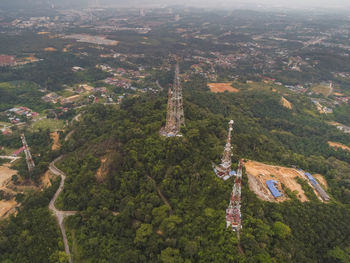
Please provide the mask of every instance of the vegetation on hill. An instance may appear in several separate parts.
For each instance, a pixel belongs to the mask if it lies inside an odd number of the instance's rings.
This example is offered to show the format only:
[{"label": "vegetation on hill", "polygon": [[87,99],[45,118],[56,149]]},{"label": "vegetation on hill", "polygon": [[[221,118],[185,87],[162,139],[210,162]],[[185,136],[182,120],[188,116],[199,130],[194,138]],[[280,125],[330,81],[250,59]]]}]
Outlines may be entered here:
[{"label": "vegetation on hill", "polygon": [[[165,91],[163,96],[150,95],[126,99],[119,110],[101,105],[89,107],[79,123],[74,126],[74,132],[70,139],[62,145],[61,151],[66,157],[57,166],[67,174],[65,189],[57,202],[62,209],[81,211],[75,216],[67,219],[68,233],[73,249],[73,258],[78,262],[328,262],[347,262],[350,238],[350,227],[347,223],[349,217],[350,189],[348,173],[342,172],[349,170],[350,154],[343,151],[335,151],[326,144],[332,138],[341,138],[344,142],[350,138],[324,123],[321,118],[305,114],[305,110],[314,110],[305,100],[297,96],[289,98],[293,105],[293,110],[285,109],[280,103],[280,96],[267,90],[255,91],[244,90],[236,94],[212,94],[207,90],[205,80],[195,77],[184,85],[186,126],[182,129],[183,138],[163,138],[159,136],[159,128],[164,124],[166,105]],[[233,182],[233,178],[225,182],[216,177],[212,170],[212,162],[218,162],[223,148],[227,130],[227,121],[235,119],[233,142],[234,152],[233,161],[244,158],[287,165],[295,165],[308,171],[324,174],[328,181],[332,200],[328,205],[315,201],[302,203],[294,199],[284,203],[271,203],[260,201],[248,187],[247,176],[243,177],[242,201],[243,227],[241,238],[242,255],[238,251],[236,234],[225,228],[225,210],[228,204]],[[34,251],[30,258],[25,252],[10,250],[6,255],[0,253],[0,262],[17,255],[23,259],[38,258],[40,262],[48,262],[42,259],[47,251]],[[0,234],[0,240],[14,240],[8,244],[18,245],[12,236],[19,232],[12,231],[16,218],[11,218]],[[108,156],[106,175],[101,183],[96,178],[96,173],[104,156]],[[38,242],[37,246],[44,246],[46,239],[53,238],[44,236]],[[24,232],[29,227],[22,223],[15,226]],[[52,218],[48,215],[43,215],[43,221]],[[25,209],[30,209],[34,204],[28,203]],[[58,247],[53,243],[52,255]],[[5,251],[6,247],[0,245],[0,252]],[[45,222],[38,222],[37,225],[45,226]]]}]

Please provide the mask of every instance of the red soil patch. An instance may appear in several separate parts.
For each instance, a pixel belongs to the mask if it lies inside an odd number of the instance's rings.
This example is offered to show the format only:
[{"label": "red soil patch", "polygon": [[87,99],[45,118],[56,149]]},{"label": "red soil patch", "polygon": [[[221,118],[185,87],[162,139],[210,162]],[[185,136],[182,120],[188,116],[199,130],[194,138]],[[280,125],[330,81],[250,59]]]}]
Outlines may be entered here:
[{"label": "red soil patch", "polygon": [[341,149],[347,151],[349,151],[350,153],[350,147],[349,147],[345,145],[340,143],[334,142],[329,141],[328,143],[330,147],[337,149]]},{"label": "red soil patch", "polygon": [[53,140],[53,144],[51,148],[52,150],[56,150],[60,149],[61,146],[59,142],[59,134],[56,130],[56,132],[52,132],[50,135],[51,139]]}]

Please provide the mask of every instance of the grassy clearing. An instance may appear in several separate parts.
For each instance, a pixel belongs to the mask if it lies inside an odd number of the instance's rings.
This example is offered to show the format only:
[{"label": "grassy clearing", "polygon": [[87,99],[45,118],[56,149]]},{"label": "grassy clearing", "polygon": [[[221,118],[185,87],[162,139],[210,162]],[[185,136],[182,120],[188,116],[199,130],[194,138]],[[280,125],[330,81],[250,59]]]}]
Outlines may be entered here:
[{"label": "grassy clearing", "polygon": [[43,119],[33,123],[31,128],[32,128],[33,131],[38,131],[40,128],[44,130],[48,128],[51,132],[55,131],[62,130],[64,126],[64,122],[63,120],[47,119]]},{"label": "grassy clearing", "polygon": [[239,89],[246,90],[264,90],[268,91],[281,92],[289,94],[290,92],[286,87],[274,84],[267,83],[263,82],[255,82],[243,83],[234,81],[232,85],[237,88]]},{"label": "grassy clearing", "polygon": [[318,94],[321,94],[325,96],[325,97],[328,96],[329,92],[330,92],[330,88],[329,85],[316,85],[312,87],[312,91]]},{"label": "grassy clearing", "polygon": [[75,95],[76,93],[75,94],[72,90],[66,89],[65,89],[62,91],[57,92],[57,94],[65,98]]}]

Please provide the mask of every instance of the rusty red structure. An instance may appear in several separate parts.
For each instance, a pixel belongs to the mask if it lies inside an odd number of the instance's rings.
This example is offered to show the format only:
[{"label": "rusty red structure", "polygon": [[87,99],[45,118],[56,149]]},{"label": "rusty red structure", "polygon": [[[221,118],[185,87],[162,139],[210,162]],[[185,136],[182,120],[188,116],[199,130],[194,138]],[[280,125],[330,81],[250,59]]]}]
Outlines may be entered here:
[{"label": "rusty red structure", "polygon": [[242,227],[241,222],[241,191],[242,175],[242,171],[243,163],[240,159],[238,166],[237,174],[236,175],[234,184],[229,205],[227,209],[226,210],[226,224],[227,228],[231,226],[232,230],[237,232],[239,237],[239,231],[240,231]]}]

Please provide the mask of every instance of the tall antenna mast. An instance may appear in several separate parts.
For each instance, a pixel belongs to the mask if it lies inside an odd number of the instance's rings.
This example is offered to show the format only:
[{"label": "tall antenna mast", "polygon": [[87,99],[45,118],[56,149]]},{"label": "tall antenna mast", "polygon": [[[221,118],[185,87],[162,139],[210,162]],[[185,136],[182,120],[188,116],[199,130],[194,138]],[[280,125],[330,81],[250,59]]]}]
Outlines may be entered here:
[{"label": "tall antenna mast", "polygon": [[234,175],[234,171],[231,171],[231,167],[232,163],[231,159],[232,155],[231,139],[234,121],[230,119],[226,144],[223,152],[221,160],[221,164],[217,165],[214,169],[214,171],[219,178],[226,180],[232,176]]},{"label": "tall antenna mast", "polygon": [[167,109],[166,126],[161,129],[160,134],[165,137],[182,136],[180,133],[181,126],[185,125],[184,113],[183,102],[183,97],[181,83],[179,73],[179,64],[177,63],[175,67],[175,75],[174,79],[173,90],[169,88],[168,95],[168,105]]}]

